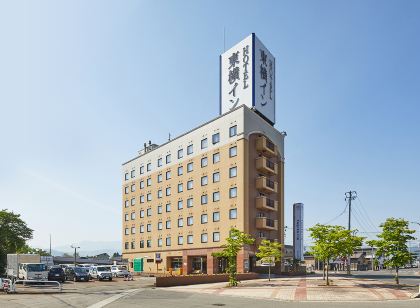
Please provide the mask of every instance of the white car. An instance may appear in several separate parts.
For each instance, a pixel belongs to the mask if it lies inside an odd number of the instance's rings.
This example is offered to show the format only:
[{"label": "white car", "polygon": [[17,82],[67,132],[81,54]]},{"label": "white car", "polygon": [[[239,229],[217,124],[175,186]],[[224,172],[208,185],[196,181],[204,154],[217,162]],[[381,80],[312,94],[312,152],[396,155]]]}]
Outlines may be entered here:
[{"label": "white car", "polygon": [[126,277],[130,274],[129,273],[127,269],[126,266],[111,266],[111,272],[113,277]]},{"label": "white car", "polygon": [[110,281],[112,280],[112,275],[108,267],[104,266],[93,266],[95,267],[91,267],[89,271],[89,274],[92,279],[104,280],[106,279]]}]

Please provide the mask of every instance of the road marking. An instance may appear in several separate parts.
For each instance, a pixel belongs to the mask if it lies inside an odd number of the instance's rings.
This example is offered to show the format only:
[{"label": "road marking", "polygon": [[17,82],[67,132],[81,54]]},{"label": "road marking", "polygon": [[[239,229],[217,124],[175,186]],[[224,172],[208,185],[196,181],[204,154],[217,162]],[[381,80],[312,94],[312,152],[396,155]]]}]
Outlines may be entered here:
[{"label": "road marking", "polygon": [[299,282],[297,287],[295,291],[294,300],[300,301],[305,300],[307,300],[307,292],[306,279],[304,278],[302,278]]},{"label": "road marking", "polygon": [[117,294],[106,299],[89,306],[86,308],[100,308],[105,306],[125,296],[136,292],[140,290],[141,289],[131,289],[119,294]]}]

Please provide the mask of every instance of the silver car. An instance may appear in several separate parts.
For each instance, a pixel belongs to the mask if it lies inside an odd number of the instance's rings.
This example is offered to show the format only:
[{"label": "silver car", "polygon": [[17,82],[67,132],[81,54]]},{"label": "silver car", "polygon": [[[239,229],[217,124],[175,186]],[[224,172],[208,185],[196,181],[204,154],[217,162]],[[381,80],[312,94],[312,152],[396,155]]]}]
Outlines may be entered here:
[{"label": "silver car", "polygon": [[111,281],[112,280],[112,276],[111,272],[108,267],[104,266],[95,266],[90,268],[89,273],[90,277],[93,279],[103,280],[107,280]]}]

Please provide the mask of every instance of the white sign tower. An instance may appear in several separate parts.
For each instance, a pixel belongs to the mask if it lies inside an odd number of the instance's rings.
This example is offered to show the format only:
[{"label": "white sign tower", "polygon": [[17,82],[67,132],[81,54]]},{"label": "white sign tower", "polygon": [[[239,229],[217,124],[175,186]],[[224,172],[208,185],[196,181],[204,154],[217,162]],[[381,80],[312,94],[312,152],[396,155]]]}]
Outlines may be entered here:
[{"label": "white sign tower", "polygon": [[243,104],[254,110],[272,125],[275,123],[275,58],[253,33],[225,52],[220,57],[220,114],[223,114]]},{"label": "white sign tower", "polygon": [[293,203],[293,239],[294,259],[303,261],[304,259],[304,203]]}]

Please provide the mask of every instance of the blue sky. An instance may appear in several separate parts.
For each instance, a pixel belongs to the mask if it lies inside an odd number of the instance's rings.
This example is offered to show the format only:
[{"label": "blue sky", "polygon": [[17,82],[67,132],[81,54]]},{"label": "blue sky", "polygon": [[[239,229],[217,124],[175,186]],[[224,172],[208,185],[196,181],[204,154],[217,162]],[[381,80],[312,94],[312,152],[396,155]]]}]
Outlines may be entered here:
[{"label": "blue sky", "polygon": [[[120,164],[133,157],[147,139],[162,144],[169,134],[176,136],[218,115],[219,105],[219,55],[223,50],[223,32],[225,27],[227,49],[254,31],[276,57],[276,129],[287,131],[285,193],[286,225],[291,226],[291,207],[294,202],[304,202],[306,226],[330,221],[345,209],[344,191],[357,190],[360,199],[355,201],[355,226],[365,232],[376,231],[376,225],[391,215],[419,221],[420,158],[420,34],[420,1],[12,1],[1,0],[0,5],[0,131],[1,139],[0,164],[0,207],[19,212],[35,231],[32,245],[47,247],[49,232],[53,237],[53,246],[65,245],[84,240],[121,240]],[[347,224],[345,214],[330,223]],[[288,232],[286,241],[290,243],[292,234]]]}]

